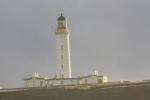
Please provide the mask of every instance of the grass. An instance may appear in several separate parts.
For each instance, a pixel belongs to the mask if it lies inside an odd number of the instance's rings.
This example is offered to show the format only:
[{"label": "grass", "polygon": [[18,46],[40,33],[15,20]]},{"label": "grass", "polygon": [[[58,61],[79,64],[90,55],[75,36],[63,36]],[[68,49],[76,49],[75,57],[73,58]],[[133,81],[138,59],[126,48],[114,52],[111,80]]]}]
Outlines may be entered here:
[{"label": "grass", "polygon": [[2,92],[0,94],[0,100],[150,100],[150,84],[148,85],[142,85],[132,86],[126,87],[114,86],[110,88],[106,87],[94,87],[86,89],[69,89],[59,88],[39,89],[32,89],[20,91]]}]

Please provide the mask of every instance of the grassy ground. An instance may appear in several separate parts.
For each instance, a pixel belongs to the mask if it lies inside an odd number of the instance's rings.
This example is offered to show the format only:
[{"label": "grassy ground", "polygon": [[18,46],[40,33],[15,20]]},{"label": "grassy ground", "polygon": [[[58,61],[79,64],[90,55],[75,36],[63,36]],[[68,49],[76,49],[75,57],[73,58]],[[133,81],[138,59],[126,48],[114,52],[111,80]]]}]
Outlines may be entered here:
[{"label": "grassy ground", "polygon": [[150,85],[141,85],[139,86],[119,87],[104,87],[106,88],[99,87],[95,87],[87,89],[64,89],[60,88],[46,89],[33,89],[20,91],[2,92],[0,94],[0,100],[150,100]]}]

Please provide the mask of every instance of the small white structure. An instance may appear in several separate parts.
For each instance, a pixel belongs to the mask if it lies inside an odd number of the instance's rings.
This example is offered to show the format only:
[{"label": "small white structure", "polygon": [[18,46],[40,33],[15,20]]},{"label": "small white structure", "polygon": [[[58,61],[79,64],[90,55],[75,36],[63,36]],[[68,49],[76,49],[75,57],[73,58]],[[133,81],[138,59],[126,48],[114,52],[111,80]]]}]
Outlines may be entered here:
[{"label": "small white structure", "polygon": [[84,85],[97,84],[101,84],[107,82],[108,80],[106,76],[90,75],[86,76],[84,76],[76,78],[54,78],[50,79],[39,77],[37,77],[33,76],[35,77],[25,78],[24,81],[25,83],[24,84],[26,88],[37,87],[50,87],[59,86],[63,86],[78,85],[82,85],[86,84]]},{"label": "small white structure", "polygon": [[45,87],[47,84],[46,80],[47,78],[40,77],[38,73],[34,73],[32,77],[26,78],[24,79],[24,83],[25,87],[28,87],[26,88],[31,87]]},{"label": "small white structure", "polygon": [[0,89],[3,89],[1,86]]}]

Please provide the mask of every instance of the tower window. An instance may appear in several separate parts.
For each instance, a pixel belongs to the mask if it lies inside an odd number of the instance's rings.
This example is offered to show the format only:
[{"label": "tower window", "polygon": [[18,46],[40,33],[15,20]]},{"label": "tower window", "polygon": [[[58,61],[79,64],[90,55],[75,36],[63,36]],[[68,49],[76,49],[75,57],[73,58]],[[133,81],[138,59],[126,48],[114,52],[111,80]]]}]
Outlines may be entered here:
[{"label": "tower window", "polygon": [[61,69],[63,70],[63,65],[61,65]]},{"label": "tower window", "polygon": [[63,50],[63,45],[61,45],[61,50]]},{"label": "tower window", "polygon": [[63,59],[63,55],[61,55],[61,59]]},{"label": "tower window", "polygon": [[60,21],[60,25],[63,25],[62,21],[61,23]]}]

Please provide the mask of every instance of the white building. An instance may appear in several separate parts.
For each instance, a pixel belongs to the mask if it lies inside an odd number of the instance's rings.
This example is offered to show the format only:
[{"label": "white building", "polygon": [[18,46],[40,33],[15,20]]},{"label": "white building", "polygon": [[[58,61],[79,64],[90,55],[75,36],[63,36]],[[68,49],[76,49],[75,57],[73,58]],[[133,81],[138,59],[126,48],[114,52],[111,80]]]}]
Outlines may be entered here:
[{"label": "white building", "polygon": [[108,79],[107,78],[106,76],[93,75],[89,75],[87,76],[83,76],[75,78],[50,78],[52,79],[45,78],[38,76],[39,77],[35,76],[29,78],[25,78],[24,80],[24,84],[26,88],[37,87],[51,87],[62,86],[66,86],[81,85],[85,85],[83,84],[87,85],[94,84],[99,84],[106,83]]},{"label": "white building", "polygon": [[36,72],[32,77],[26,78],[24,79],[24,83],[25,87],[29,88],[32,87],[49,87],[58,86],[75,85],[93,84],[101,84],[107,82],[107,77],[102,75],[98,75],[98,71],[94,71],[92,75],[78,77],[76,78],[72,78],[71,75],[71,69],[70,52],[69,35],[69,33],[67,24],[67,20],[61,13],[61,15],[58,19],[58,24],[56,34],[56,51],[57,73],[57,77],[53,78],[50,79],[39,76],[38,72],[37,74]]},{"label": "white building", "polygon": [[26,78],[24,79],[24,83],[25,87],[45,87],[47,84],[47,80],[46,82],[47,78],[40,77],[38,73],[34,73],[32,77]]}]

